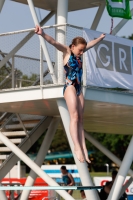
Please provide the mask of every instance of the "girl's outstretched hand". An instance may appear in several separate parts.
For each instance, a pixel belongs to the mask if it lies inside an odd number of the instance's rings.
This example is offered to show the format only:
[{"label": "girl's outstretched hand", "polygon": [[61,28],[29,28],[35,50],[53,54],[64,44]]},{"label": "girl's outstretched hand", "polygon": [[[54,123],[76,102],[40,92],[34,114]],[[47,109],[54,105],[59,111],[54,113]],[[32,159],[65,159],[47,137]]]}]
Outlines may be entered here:
[{"label": "girl's outstretched hand", "polygon": [[103,40],[104,39],[106,35],[104,33],[100,35],[101,40]]},{"label": "girl's outstretched hand", "polygon": [[35,33],[39,35],[42,35],[43,31],[41,27],[37,25],[36,25],[35,29]]}]

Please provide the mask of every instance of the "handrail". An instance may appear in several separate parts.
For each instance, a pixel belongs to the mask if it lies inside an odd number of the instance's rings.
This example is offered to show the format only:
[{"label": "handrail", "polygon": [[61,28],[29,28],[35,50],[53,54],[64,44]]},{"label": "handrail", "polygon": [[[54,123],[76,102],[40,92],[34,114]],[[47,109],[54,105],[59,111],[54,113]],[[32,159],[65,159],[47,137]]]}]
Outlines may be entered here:
[{"label": "handrail", "polygon": [[[75,28],[83,29],[83,27],[76,26],[71,24],[64,23],[62,24],[58,24],[46,26],[43,26],[40,28],[44,29],[53,28],[63,26],[67,26]],[[27,29],[16,31],[4,33],[1,33],[0,36],[12,35],[13,34],[23,33],[31,31],[34,31],[36,29],[34,28],[29,28],[31,29]]]}]

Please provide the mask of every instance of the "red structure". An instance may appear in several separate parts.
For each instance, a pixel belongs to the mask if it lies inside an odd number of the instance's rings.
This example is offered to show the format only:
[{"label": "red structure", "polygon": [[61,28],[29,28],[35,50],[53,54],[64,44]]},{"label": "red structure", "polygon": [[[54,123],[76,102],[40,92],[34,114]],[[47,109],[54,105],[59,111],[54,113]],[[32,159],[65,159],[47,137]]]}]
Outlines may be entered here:
[{"label": "red structure", "polygon": [[[48,200],[49,195],[49,191],[47,190],[32,190],[29,197],[29,200]],[[1,184],[5,186],[9,185],[13,186],[14,185],[19,185],[24,186],[26,181],[26,178],[20,178],[22,179],[14,178],[4,178],[3,180],[2,178]],[[34,186],[48,186],[48,185],[43,179],[39,178],[37,178],[34,183]],[[14,199],[18,200],[17,199],[20,194],[21,193],[19,193],[16,191],[14,191]],[[8,200],[12,199],[10,198],[11,196],[11,191],[6,191],[6,195],[8,199]]]}]

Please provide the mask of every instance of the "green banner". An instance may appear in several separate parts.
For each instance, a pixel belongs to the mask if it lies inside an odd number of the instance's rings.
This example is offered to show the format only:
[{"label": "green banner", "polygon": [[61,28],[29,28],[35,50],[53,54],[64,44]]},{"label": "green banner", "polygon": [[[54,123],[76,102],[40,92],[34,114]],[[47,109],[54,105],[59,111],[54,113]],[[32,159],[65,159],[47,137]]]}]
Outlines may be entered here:
[{"label": "green banner", "polygon": [[113,17],[118,17],[127,19],[131,19],[132,18],[131,16],[130,7],[129,0],[106,0],[106,4],[109,15]]}]

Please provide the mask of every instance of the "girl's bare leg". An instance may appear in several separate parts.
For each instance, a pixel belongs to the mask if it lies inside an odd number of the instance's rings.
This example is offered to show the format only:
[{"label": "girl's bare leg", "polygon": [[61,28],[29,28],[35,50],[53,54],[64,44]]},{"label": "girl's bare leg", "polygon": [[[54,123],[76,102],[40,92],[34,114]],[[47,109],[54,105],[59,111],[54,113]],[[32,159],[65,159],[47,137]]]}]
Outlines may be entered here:
[{"label": "girl's bare leg", "polygon": [[65,91],[64,95],[70,116],[70,132],[74,145],[74,150],[77,157],[80,162],[84,162],[85,160],[84,161],[84,156],[80,145],[78,133],[78,109],[77,98],[76,91],[74,87],[75,86],[68,86]]},{"label": "girl's bare leg", "polygon": [[84,133],[83,124],[83,119],[84,105],[84,98],[82,92],[79,97],[78,95],[78,109],[79,119],[78,128],[80,141],[81,147],[83,150],[85,157],[86,161],[90,163],[91,161],[89,160],[88,153],[86,146]]},{"label": "girl's bare leg", "polygon": [[73,191],[73,190],[69,190],[68,192],[72,197]]}]

